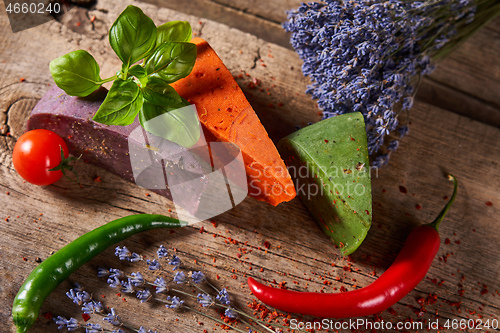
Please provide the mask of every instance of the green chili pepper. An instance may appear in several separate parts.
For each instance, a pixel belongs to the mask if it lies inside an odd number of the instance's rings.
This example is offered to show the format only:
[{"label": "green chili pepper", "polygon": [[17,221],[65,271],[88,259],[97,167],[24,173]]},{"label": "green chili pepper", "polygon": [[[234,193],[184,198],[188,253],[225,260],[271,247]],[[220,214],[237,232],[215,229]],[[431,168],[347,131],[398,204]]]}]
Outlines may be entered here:
[{"label": "green chili pepper", "polygon": [[136,233],[157,228],[175,228],[187,225],[187,223],[167,216],[147,214],[141,214],[124,217],[110,222],[83,235],[61,249],[48,258],[32,271],[20,289],[13,302],[12,314],[13,320],[17,328],[17,333],[25,333],[33,325],[37,318],[41,307],[47,296],[63,281],[73,272],[95,256],[117,242],[121,241]]}]

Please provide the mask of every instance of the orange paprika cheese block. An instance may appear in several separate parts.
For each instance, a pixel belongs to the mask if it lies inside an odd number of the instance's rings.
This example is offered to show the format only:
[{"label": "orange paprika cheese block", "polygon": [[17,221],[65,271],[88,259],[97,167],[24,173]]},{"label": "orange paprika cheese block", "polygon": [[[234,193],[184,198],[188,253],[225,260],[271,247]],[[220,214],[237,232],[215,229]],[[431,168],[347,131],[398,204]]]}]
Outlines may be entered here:
[{"label": "orange paprika cheese block", "polygon": [[225,66],[222,61],[206,41],[200,38],[195,38],[191,42],[196,44],[198,53],[196,62],[190,75],[172,84],[175,90],[190,103],[196,106],[199,118],[209,142],[211,136],[217,141],[234,143],[241,149],[247,176],[249,195],[259,200],[265,201],[275,206],[282,202],[291,201],[296,195],[295,188],[287,169],[276,148],[245,96],[230,72]]}]

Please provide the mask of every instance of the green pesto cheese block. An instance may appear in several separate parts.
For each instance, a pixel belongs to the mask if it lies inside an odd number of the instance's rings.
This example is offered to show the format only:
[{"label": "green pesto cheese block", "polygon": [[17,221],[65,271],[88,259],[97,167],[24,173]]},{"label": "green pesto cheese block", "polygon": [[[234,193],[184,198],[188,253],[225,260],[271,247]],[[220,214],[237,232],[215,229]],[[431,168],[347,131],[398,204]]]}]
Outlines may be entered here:
[{"label": "green pesto cheese block", "polygon": [[294,181],[298,195],[318,224],[340,249],[342,255],[348,255],[354,252],[360,245],[364,239],[371,225],[372,215],[372,207],[371,184],[365,124],[361,113],[350,113],[323,120],[300,130],[282,139],[277,146],[285,162]]}]

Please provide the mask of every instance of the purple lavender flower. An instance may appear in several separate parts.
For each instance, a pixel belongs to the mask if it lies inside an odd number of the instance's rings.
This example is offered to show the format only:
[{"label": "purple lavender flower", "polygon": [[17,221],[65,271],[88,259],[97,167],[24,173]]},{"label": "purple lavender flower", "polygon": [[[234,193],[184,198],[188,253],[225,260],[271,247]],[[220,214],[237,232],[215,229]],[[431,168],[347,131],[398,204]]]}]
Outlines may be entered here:
[{"label": "purple lavender flower", "polygon": [[150,300],[152,296],[151,292],[147,288],[143,290],[138,290],[136,294],[136,296],[141,302],[142,303],[146,302]]},{"label": "purple lavender flower", "polygon": [[199,271],[197,272],[193,272],[191,275],[191,277],[194,283],[198,284],[204,282],[206,279],[206,277],[203,272]]},{"label": "purple lavender flower", "polygon": [[66,322],[66,326],[68,331],[72,331],[77,329],[81,326],[75,318],[71,318]]},{"label": "purple lavender flower", "polygon": [[57,326],[58,324],[58,329],[63,329],[61,328],[67,327],[68,331],[70,331],[78,329],[80,326],[80,325],[76,319],[74,318],[67,319],[61,316],[57,316],[54,320],[56,324]]},{"label": "purple lavender flower", "polygon": [[141,273],[139,272],[135,272],[137,273],[131,273],[131,276],[130,281],[134,286],[138,287],[144,285],[145,282],[143,277]]},{"label": "purple lavender flower", "polygon": [[119,278],[123,276],[125,276],[124,275],[123,271],[114,268],[110,268],[109,271],[109,277],[111,278],[115,278],[113,277]]},{"label": "purple lavender flower", "polygon": [[164,305],[168,308],[173,309],[177,309],[185,302],[178,297],[176,296],[170,297],[169,295],[166,300],[170,302],[170,304],[169,304]]},{"label": "purple lavender flower", "polygon": [[[431,60],[443,47],[457,35],[457,31],[474,17],[476,6],[474,0],[447,0],[409,1],[345,0],[347,1],[326,0],[316,3],[302,3],[297,10],[289,12],[288,19],[283,25],[286,30],[292,33],[291,44],[303,61],[302,72],[313,81],[306,92],[316,99],[319,107],[323,110],[323,119],[350,112],[360,112],[364,115],[367,131],[369,154],[375,154],[384,145],[386,136],[398,129],[400,137],[408,133],[406,125],[401,126],[398,119],[397,109],[408,110],[413,106],[413,99],[415,92],[415,79],[432,71],[433,67]],[[378,166],[388,163],[389,153],[375,161]],[[393,143],[390,151],[397,149],[397,144]]]},{"label": "purple lavender flower", "polygon": [[185,273],[181,271],[177,271],[173,279],[173,281],[177,283],[178,284],[183,284],[187,282],[187,279]]},{"label": "purple lavender flower", "polygon": [[115,256],[119,256],[119,260],[126,260],[132,262],[136,262],[142,260],[142,257],[136,253],[132,253],[125,245],[121,249],[119,246],[115,248]]},{"label": "purple lavender flower", "polygon": [[71,289],[66,293],[67,297],[71,299],[74,303],[78,305],[82,305],[83,303],[88,302],[91,298],[90,294],[89,294],[85,291],[78,291],[82,289],[78,288]]},{"label": "purple lavender flower", "polygon": [[98,324],[88,323],[84,326],[86,330],[86,333],[98,333],[102,332],[101,326]]},{"label": "purple lavender flower", "polygon": [[138,254],[134,252],[134,254],[133,252],[128,260],[131,262],[135,262],[143,260],[142,256],[141,256]]},{"label": "purple lavender flower", "polygon": [[121,286],[122,284],[122,292],[127,293],[133,293],[135,292],[134,285],[132,283],[130,278],[126,280],[128,281],[122,281]]},{"label": "purple lavender flower", "polygon": [[224,313],[225,316],[231,319],[236,319],[238,316],[237,312],[233,309],[231,308],[227,308]]},{"label": "purple lavender flower", "polygon": [[173,269],[174,270],[175,270],[180,267],[181,263],[181,262],[180,258],[174,255],[169,261],[168,264],[174,266]]},{"label": "purple lavender flower", "polygon": [[109,312],[106,317],[103,318],[104,321],[108,322],[113,325],[117,326],[121,325],[121,322],[119,317],[116,313],[113,307],[110,310],[110,314]]},{"label": "purple lavender flower", "polygon": [[119,277],[114,276],[114,277],[111,278],[111,277],[107,279],[107,282],[109,286],[113,288],[117,288],[117,287],[121,286],[121,281],[117,278]]},{"label": "purple lavender flower", "polygon": [[149,270],[159,270],[161,267],[160,263],[155,259],[151,260],[148,259],[147,262]]},{"label": "purple lavender flower", "polygon": [[119,260],[127,260],[130,258],[131,254],[127,247],[123,246],[122,248],[118,246],[118,247],[115,248],[115,256],[119,256]]},{"label": "purple lavender flower", "polygon": [[104,308],[102,303],[100,301],[96,301],[92,300],[92,301],[84,303],[82,307],[82,312],[86,314],[101,313],[105,312],[104,311]]},{"label": "purple lavender flower", "polygon": [[229,305],[230,303],[229,295],[226,289],[227,288],[223,288],[223,289],[219,291],[218,296],[217,294],[216,298],[221,304],[225,305]]},{"label": "purple lavender flower", "polygon": [[154,282],[154,284],[156,288],[156,293],[161,293],[167,290],[168,290],[168,288],[166,280],[162,277],[157,277]]},{"label": "purple lavender flower", "polygon": [[159,259],[165,257],[169,256],[168,255],[167,249],[162,245],[160,245],[159,249],[157,251],[157,256]]},{"label": "purple lavender flower", "polygon": [[105,269],[106,268],[99,267],[98,269],[97,276],[100,277],[104,277],[108,275],[109,274],[109,270]]},{"label": "purple lavender flower", "polygon": [[209,295],[204,293],[202,294],[198,294],[197,299],[198,303],[199,303],[204,307],[208,307],[214,304],[212,297]]}]

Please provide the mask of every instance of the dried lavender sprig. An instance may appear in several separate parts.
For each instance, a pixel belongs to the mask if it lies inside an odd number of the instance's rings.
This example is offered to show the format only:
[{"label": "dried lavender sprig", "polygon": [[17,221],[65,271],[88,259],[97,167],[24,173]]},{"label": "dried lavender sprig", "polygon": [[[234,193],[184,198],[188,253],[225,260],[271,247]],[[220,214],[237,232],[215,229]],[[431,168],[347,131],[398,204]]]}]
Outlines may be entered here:
[{"label": "dried lavender sprig", "polygon": [[[207,318],[213,320],[234,330],[237,332],[243,333],[247,333],[247,331],[244,331],[234,326],[219,319],[204,313],[184,304],[183,303],[181,307],[187,310],[191,311]],[[169,303],[169,302],[162,299],[156,298],[153,300],[164,303]]]},{"label": "dried lavender sprig", "polygon": [[[244,312],[230,305],[229,296],[225,288],[219,291],[206,277],[201,271],[189,271],[191,280],[188,279],[183,271],[177,271],[172,281],[177,283],[189,285],[197,289],[202,293],[195,295],[173,288],[168,288],[167,284],[163,277],[159,277],[152,283],[143,278],[140,272],[132,273],[133,277],[121,273],[120,277],[127,278],[127,281],[120,281],[123,287],[122,291],[130,293],[137,292],[136,297],[143,302],[154,300],[165,303],[168,308],[176,309],[181,307],[190,310],[194,309],[184,304],[183,300],[176,296],[168,296],[167,301],[153,296],[147,288],[141,289],[137,291],[134,287],[144,288],[145,285],[151,285],[161,289],[158,293],[168,290],[197,300],[203,307],[209,307],[215,305],[224,309],[224,315],[230,319],[234,319],[239,315],[243,316],[238,319],[249,326],[257,325],[270,332],[275,332],[268,327],[265,321],[253,318]],[[180,268],[187,270],[182,264],[181,259],[174,255],[170,258],[165,247],[163,245],[157,250],[158,259],[167,257],[170,265],[174,266],[173,272]],[[199,286],[202,283],[206,283],[214,290],[218,293],[215,301],[204,289]],[[159,269],[161,269],[161,265],[158,261],[146,260],[147,265],[151,266],[152,264]],[[119,270],[113,269],[108,270],[100,268],[98,271],[98,276],[103,277],[107,272]],[[139,282],[135,285],[130,282],[131,278],[139,276]],[[209,315],[201,313],[206,317],[222,323],[223,322]],[[276,324],[272,325],[287,328],[287,326]],[[248,318],[251,322],[244,319]],[[114,282],[113,285],[118,283]],[[163,272],[168,273],[168,271]]]},{"label": "dried lavender sprig", "polygon": [[102,332],[111,333],[125,333],[125,331],[121,329],[112,330],[101,327],[99,324],[89,323],[83,323],[79,322],[74,318],[67,319],[61,316],[57,316],[54,320],[59,329],[62,329],[66,327],[69,331],[80,329],[85,329],[87,333],[98,333]]},{"label": "dried lavender sprig", "polygon": [[[185,295],[189,297],[195,298],[199,301],[201,295],[204,304],[206,304],[201,306],[211,306],[213,305],[221,307],[225,309],[225,315],[229,317],[227,318],[234,319],[228,316],[239,314],[244,317],[248,317],[251,321],[257,322],[255,323],[260,326],[267,331],[275,333],[270,328],[266,326],[266,322],[262,320],[250,317],[249,315],[242,311],[234,307],[229,306],[231,302],[230,303],[229,294],[226,288],[220,290],[210,282],[202,272],[192,272],[191,275],[194,285],[188,281],[184,282],[198,289],[202,293],[197,296],[186,293],[180,290],[175,289],[171,289],[171,291],[179,293]],[[219,303],[215,302],[211,299],[204,302],[203,295],[209,295],[202,288],[197,285],[202,282],[207,283],[217,294],[216,299]],[[252,326],[252,324],[241,317],[240,320],[249,326]],[[289,328],[287,326],[278,324],[274,324],[272,325],[281,327],[285,328]],[[307,332],[303,330],[298,329],[299,332]]]},{"label": "dried lavender sprig", "polygon": [[[114,308],[111,308],[109,312],[107,312],[101,301],[93,299],[92,295],[85,291],[80,284],[76,283],[74,288],[70,289],[66,294],[74,303],[80,305],[83,313],[88,314],[97,314],[103,317],[103,320],[115,326],[121,326],[129,329],[135,332],[146,332],[143,327],[138,329],[121,321]],[[122,329],[112,330],[103,329],[99,324],[89,323],[84,324],[79,322],[74,318],[66,319],[63,317],[59,316],[54,319],[59,326],[58,329],[65,327],[67,327],[69,331],[80,328],[86,329],[86,333],[109,332],[116,333],[126,333]],[[115,269],[110,269],[107,273],[115,274],[114,277],[118,280],[117,276],[123,275],[123,272]],[[120,271],[120,275],[116,273]],[[149,330],[147,332],[153,332]]]}]

